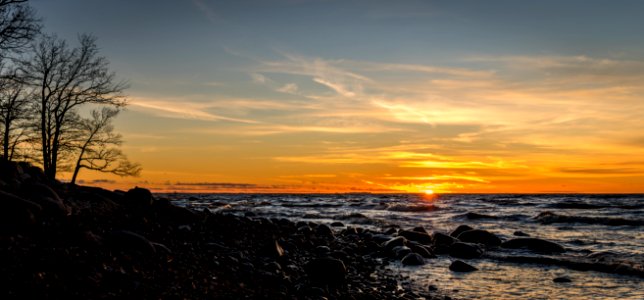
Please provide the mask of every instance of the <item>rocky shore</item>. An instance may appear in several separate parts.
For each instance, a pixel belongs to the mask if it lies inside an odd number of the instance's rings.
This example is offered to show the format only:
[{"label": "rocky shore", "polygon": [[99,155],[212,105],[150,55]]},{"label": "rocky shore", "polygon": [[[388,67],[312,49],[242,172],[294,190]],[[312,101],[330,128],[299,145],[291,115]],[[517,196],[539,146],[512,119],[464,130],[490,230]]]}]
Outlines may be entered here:
[{"label": "rocky shore", "polygon": [[[395,272],[396,268],[416,268],[437,257],[450,258],[449,272],[481,272],[472,261],[484,259],[508,263],[549,265],[584,271],[594,271],[642,277],[644,272],[641,264],[634,264],[609,253],[596,253],[581,256],[558,244],[517,230],[512,238],[502,239],[492,232],[462,225],[450,232],[428,232],[422,227],[401,229],[391,225],[380,230],[348,226],[339,221],[327,224],[257,216],[251,211],[230,213],[193,210],[175,205],[143,188],[134,188],[128,191],[110,191],[93,187],[76,186],[48,180],[40,169],[26,164],[0,163],[0,240],[2,252],[0,267],[3,299],[129,299],[442,299],[451,299],[433,285],[422,287],[410,284],[409,279]],[[570,278],[552,278],[555,283],[570,283]],[[468,215],[467,218],[482,218],[484,215]]]},{"label": "rocky shore", "polygon": [[[3,299],[104,299],[108,298],[165,299],[378,299],[437,299],[437,295],[421,294],[401,287],[401,278],[384,268],[394,244],[400,244],[400,239],[382,245],[379,234],[359,228],[335,227],[307,222],[294,223],[288,220],[245,217],[191,210],[173,205],[168,200],[155,198],[148,190],[140,188],[115,192],[93,187],[73,186],[48,180],[40,169],[26,164],[3,163],[0,167],[0,237],[2,262],[0,268]],[[422,257],[409,256],[410,250],[405,246],[403,263],[422,264]],[[411,249],[431,258],[431,248],[413,244]]]}]

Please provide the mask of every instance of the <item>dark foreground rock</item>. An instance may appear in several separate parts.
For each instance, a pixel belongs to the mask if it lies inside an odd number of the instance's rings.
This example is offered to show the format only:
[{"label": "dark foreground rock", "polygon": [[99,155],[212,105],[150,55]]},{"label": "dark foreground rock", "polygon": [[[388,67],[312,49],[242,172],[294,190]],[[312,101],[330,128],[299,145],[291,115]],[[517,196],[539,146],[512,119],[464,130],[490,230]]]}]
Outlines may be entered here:
[{"label": "dark foreground rock", "polygon": [[460,260],[456,260],[450,264],[449,268],[451,271],[458,272],[472,272],[478,270],[477,268],[466,263]]},{"label": "dark foreground rock", "polygon": [[[285,219],[269,219],[220,213],[198,212],[175,206],[166,200],[156,198],[146,189],[136,188],[126,192],[112,192],[97,188],[66,185],[48,180],[36,169],[27,165],[0,165],[3,171],[0,178],[5,184],[0,186],[0,285],[3,299],[321,299],[415,299],[421,296],[399,287],[400,277],[383,267],[389,254],[382,245],[382,236],[359,227],[337,231],[327,226],[313,223],[297,224]],[[386,245],[404,247],[405,239],[401,237]],[[413,244],[415,251],[431,256],[421,244]],[[421,255],[413,253],[410,257],[422,261]],[[432,295],[421,295],[432,300]],[[415,262],[409,257],[405,262]]]}]

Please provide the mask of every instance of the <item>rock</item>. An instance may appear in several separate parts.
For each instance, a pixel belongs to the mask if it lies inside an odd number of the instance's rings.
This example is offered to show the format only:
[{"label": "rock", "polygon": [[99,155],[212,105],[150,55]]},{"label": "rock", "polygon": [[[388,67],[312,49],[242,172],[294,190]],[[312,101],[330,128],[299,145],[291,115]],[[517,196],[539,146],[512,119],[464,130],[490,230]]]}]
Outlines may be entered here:
[{"label": "rock", "polygon": [[57,193],[50,187],[40,183],[33,183],[31,184],[23,184],[21,190],[23,195],[33,202],[39,204],[42,208],[44,213],[49,216],[60,217],[68,216],[72,211],[63,202]]},{"label": "rock", "polygon": [[20,198],[12,194],[0,191],[0,232],[10,232],[8,233],[20,232],[30,228],[36,225],[37,216],[42,212],[42,207],[34,202]]},{"label": "rock", "polygon": [[406,240],[404,237],[400,236],[391,239],[383,243],[383,247],[387,250],[391,252],[393,248],[397,246],[404,246],[406,242]]},{"label": "rock", "polygon": [[553,279],[553,282],[558,283],[569,283],[573,281],[569,278],[564,276],[560,277],[557,277]]},{"label": "rock", "polygon": [[541,239],[535,238],[515,238],[507,241],[501,244],[501,248],[514,249],[525,249],[536,252],[543,253],[560,253],[565,252],[565,248],[559,244],[549,241]]},{"label": "rock", "polygon": [[432,238],[426,233],[424,233],[416,231],[411,231],[403,230],[398,233],[398,235],[406,238],[407,240],[414,241],[418,242],[422,244],[432,244]]},{"label": "rock", "polygon": [[466,225],[459,225],[456,229],[449,234],[451,236],[456,238],[459,235],[463,232],[475,229],[470,226]]},{"label": "rock", "polygon": [[131,205],[143,208],[144,207],[148,207],[152,205],[154,200],[151,192],[148,189],[136,187],[135,188],[128,190],[125,195],[124,200],[126,205]]},{"label": "rock", "polygon": [[453,244],[449,247],[448,252],[450,256],[458,258],[463,258],[467,259],[472,258],[477,258],[482,255],[483,251],[478,245],[469,243],[458,242]]},{"label": "rock", "polygon": [[473,230],[465,231],[458,235],[458,239],[464,242],[482,244],[489,247],[495,247],[501,245],[502,240],[492,233],[485,230],[479,230],[475,229]]},{"label": "rock", "polygon": [[345,265],[341,260],[332,258],[317,258],[307,263],[304,267],[306,273],[312,282],[327,285],[340,285],[344,282],[347,271]]},{"label": "rock", "polygon": [[132,253],[137,253],[145,255],[155,254],[156,250],[154,246],[148,239],[143,236],[133,232],[125,230],[117,230],[111,232],[107,238],[107,242],[109,246],[116,250]]},{"label": "rock", "polygon": [[436,246],[449,246],[459,241],[455,238],[450,236],[439,232],[434,232],[433,237],[433,244]]},{"label": "rock", "polygon": [[515,236],[529,237],[530,235],[521,231],[516,231],[512,234]]},{"label": "rock", "polygon": [[449,268],[451,271],[458,272],[470,272],[478,270],[477,268],[466,263],[460,260],[455,260],[450,264]]},{"label": "rock", "polygon": [[432,252],[429,247],[419,244],[415,242],[410,242],[409,244],[408,242],[408,247],[415,253],[419,254],[425,258],[436,258],[436,257]]},{"label": "rock", "polygon": [[334,222],[330,224],[330,226],[335,227],[344,227],[344,224],[341,222]]},{"label": "rock", "polygon": [[411,265],[422,265],[425,263],[423,257],[420,255],[416,253],[408,253],[401,261],[401,263],[406,266]]},{"label": "rock", "polygon": [[411,253],[412,253],[412,251],[409,247],[405,246],[395,246],[391,251],[394,255],[394,257],[399,258],[403,257]]},{"label": "rock", "polygon": [[428,233],[425,229],[424,227],[420,226],[416,227],[415,226],[412,230],[412,231],[419,232],[423,233],[428,234]]},{"label": "rock", "polygon": [[319,224],[316,229],[317,234],[324,237],[330,238],[334,238],[334,234],[330,227],[324,224]]},{"label": "rock", "polygon": [[315,248],[315,252],[319,255],[323,255],[324,256],[328,255],[331,251],[329,247],[321,245],[322,246],[318,246]]}]

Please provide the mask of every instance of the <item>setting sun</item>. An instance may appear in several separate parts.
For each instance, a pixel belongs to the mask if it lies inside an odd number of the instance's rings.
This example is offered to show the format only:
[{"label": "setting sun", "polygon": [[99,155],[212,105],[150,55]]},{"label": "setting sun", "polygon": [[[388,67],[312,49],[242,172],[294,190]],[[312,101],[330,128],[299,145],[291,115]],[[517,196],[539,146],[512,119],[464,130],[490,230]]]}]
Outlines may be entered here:
[{"label": "setting sun", "polygon": [[423,192],[427,195],[433,195],[434,193],[434,191],[430,189],[426,190]]}]

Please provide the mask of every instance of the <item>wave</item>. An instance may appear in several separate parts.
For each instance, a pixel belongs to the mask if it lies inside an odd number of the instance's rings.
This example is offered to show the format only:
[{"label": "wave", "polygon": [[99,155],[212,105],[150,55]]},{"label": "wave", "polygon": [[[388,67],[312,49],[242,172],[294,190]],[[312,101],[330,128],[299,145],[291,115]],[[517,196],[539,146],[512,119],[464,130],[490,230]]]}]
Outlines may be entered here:
[{"label": "wave", "polygon": [[547,211],[541,213],[534,218],[536,220],[543,224],[562,223],[578,223],[591,224],[613,226],[621,226],[625,225],[632,226],[640,226],[644,225],[644,220],[640,219],[613,218],[605,217],[594,217],[578,216],[562,215]]},{"label": "wave", "polygon": [[387,207],[387,210],[391,211],[404,212],[419,212],[434,211],[440,209],[440,208],[434,205],[420,204],[392,204]]}]

